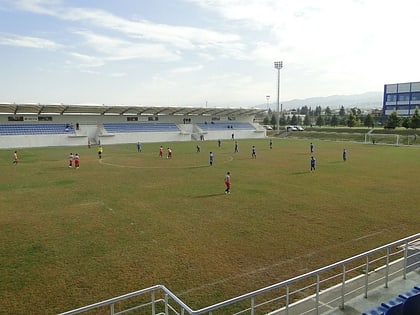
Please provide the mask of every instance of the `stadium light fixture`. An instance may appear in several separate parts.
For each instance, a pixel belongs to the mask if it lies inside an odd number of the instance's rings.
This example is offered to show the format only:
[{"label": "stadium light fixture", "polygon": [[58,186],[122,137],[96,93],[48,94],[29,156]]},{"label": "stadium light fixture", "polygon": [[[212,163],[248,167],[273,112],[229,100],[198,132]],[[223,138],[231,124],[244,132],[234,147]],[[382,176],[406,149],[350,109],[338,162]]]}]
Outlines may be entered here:
[{"label": "stadium light fixture", "polygon": [[277,134],[281,133],[280,132],[280,126],[279,128],[280,122],[279,124],[280,120],[280,70],[281,70],[283,66],[283,62],[281,61],[275,61],[274,64],[274,68],[277,69],[278,73],[277,80]]}]

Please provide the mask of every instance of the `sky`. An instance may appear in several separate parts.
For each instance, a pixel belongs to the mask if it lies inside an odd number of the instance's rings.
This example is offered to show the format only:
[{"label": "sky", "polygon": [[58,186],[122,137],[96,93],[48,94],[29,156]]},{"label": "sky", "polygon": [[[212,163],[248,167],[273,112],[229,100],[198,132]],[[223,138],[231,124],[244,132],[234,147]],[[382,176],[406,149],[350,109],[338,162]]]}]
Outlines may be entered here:
[{"label": "sky", "polygon": [[[85,104],[202,107],[251,107],[263,104],[277,104],[277,79],[280,71],[280,102],[297,99],[335,95],[350,95],[383,90],[384,84],[420,81],[419,39],[420,1],[414,0],[135,0],[0,0],[0,103]],[[283,68],[279,71],[274,68],[274,61],[283,61]]]}]

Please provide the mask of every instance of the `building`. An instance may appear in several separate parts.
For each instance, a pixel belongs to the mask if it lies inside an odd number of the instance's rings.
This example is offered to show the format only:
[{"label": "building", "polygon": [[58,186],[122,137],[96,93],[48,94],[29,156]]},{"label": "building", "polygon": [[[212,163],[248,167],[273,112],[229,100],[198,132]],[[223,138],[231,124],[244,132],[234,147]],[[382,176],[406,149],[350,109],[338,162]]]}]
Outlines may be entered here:
[{"label": "building", "polygon": [[417,106],[420,108],[420,82],[410,82],[408,83],[385,84],[384,88],[383,107],[382,112],[383,116],[387,116],[396,111],[398,115],[404,117],[408,117],[412,116]]},{"label": "building", "polygon": [[233,136],[237,139],[262,138],[266,137],[266,129],[254,121],[256,115],[264,111],[263,109],[243,108],[162,107],[142,106],[119,106],[63,104],[42,104],[28,103],[24,104],[0,103],[0,148],[40,147],[57,146],[76,146],[102,144],[101,145],[143,142],[182,141],[225,139],[229,139]]}]

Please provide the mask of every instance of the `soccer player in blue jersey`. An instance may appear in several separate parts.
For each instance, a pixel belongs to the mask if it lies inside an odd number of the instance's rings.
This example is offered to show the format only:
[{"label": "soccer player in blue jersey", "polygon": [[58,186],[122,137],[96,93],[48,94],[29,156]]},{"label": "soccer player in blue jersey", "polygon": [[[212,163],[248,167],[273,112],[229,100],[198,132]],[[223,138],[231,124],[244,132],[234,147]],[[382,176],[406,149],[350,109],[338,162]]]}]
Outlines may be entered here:
[{"label": "soccer player in blue jersey", "polygon": [[311,157],[310,163],[311,169],[310,167],[311,172],[314,171],[315,171],[316,161],[314,157],[312,155]]},{"label": "soccer player in blue jersey", "polygon": [[252,158],[255,159],[256,159],[257,155],[256,157],[256,150],[255,146],[252,146]]},{"label": "soccer player in blue jersey", "polygon": [[214,161],[214,156],[213,152],[210,152],[209,157],[209,162],[210,166],[212,166]]}]

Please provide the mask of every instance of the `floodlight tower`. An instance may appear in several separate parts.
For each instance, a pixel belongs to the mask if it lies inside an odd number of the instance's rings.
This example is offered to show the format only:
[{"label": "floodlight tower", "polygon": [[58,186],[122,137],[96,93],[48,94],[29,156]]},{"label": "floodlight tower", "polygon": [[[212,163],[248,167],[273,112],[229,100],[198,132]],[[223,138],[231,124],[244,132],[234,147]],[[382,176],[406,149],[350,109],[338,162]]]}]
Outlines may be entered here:
[{"label": "floodlight tower", "polygon": [[267,112],[269,109],[269,105],[270,95],[266,95],[267,105]]},{"label": "floodlight tower", "polygon": [[275,61],[274,64],[274,68],[277,69],[278,73],[277,82],[277,134],[281,133],[280,132],[280,126],[279,128],[280,122],[280,70],[281,70],[283,66],[283,62],[281,61]]}]

